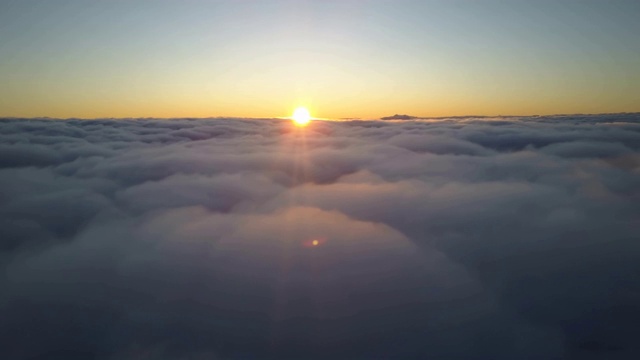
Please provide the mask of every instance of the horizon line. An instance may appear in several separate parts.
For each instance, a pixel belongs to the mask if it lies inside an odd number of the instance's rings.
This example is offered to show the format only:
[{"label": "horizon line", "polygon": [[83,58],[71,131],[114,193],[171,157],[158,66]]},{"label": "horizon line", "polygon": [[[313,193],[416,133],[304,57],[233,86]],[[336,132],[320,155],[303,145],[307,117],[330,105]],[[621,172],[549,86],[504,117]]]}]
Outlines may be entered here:
[{"label": "horizon line", "polygon": [[[516,115],[463,115],[441,116],[416,116],[404,114],[398,114],[376,118],[343,117],[339,118],[324,118],[312,117],[312,120],[329,121],[405,121],[418,120],[441,119],[487,118],[529,118],[544,117],[589,116],[622,115],[640,115],[640,111],[635,111],[631,112],[617,112],[595,113],[572,113],[542,114]],[[0,120],[7,120],[11,119],[18,120],[43,120],[47,119],[56,120],[121,120],[144,119],[166,120],[179,119],[201,120],[210,119],[226,119],[249,120],[291,120],[291,116],[261,117],[223,116],[193,117],[189,116],[175,117],[160,117],[150,116],[128,117],[62,117],[40,116],[27,117],[19,116],[0,116]],[[406,116],[406,119],[390,119],[396,116]]]}]

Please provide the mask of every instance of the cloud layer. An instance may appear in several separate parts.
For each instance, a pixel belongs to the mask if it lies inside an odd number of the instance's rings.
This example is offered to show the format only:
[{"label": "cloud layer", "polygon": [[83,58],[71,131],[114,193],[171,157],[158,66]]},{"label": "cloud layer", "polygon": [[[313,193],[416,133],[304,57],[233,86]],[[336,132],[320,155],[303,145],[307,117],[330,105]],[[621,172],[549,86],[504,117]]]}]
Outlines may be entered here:
[{"label": "cloud layer", "polygon": [[635,114],[517,118],[463,118],[434,120],[315,122],[301,130],[287,121],[230,119],[32,120],[0,119],[0,327],[1,359],[265,359],[302,358],[629,359],[640,358],[637,331],[640,315],[640,117]]}]

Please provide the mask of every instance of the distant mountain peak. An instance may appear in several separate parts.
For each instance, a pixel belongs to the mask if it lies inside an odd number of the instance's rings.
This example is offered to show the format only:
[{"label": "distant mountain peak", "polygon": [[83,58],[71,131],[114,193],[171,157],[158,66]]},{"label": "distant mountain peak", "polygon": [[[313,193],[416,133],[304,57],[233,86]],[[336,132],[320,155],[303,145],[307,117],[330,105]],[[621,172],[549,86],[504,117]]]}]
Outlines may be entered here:
[{"label": "distant mountain peak", "polygon": [[408,120],[417,119],[418,117],[408,115],[404,114],[396,114],[392,116],[382,117],[381,120]]}]

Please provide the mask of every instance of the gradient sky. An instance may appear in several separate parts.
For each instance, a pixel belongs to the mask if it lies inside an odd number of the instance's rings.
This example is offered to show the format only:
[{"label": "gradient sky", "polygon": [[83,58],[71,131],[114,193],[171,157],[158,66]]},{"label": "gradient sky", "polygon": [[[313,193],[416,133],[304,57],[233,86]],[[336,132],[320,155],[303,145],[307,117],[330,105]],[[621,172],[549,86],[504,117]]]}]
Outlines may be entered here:
[{"label": "gradient sky", "polygon": [[640,110],[640,0],[432,1],[214,1],[120,0],[100,1],[78,0],[1,0],[0,5],[0,116],[101,117],[203,117],[215,116],[264,117],[288,116],[297,105],[307,106],[314,116],[328,118],[356,117],[373,118],[401,113],[423,116],[628,112]]}]

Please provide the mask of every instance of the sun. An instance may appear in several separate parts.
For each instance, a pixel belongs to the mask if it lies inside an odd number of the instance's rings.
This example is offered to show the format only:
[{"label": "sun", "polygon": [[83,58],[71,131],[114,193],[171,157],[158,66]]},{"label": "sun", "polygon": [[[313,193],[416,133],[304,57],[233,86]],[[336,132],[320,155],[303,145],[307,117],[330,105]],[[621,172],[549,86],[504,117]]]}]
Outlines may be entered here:
[{"label": "sun", "polygon": [[292,118],[295,124],[299,126],[305,126],[310,122],[311,118],[309,111],[304,107],[299,107],[297,108],[296,108],[292,116]]}]

